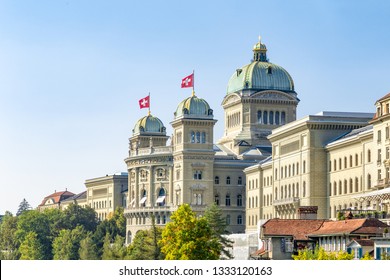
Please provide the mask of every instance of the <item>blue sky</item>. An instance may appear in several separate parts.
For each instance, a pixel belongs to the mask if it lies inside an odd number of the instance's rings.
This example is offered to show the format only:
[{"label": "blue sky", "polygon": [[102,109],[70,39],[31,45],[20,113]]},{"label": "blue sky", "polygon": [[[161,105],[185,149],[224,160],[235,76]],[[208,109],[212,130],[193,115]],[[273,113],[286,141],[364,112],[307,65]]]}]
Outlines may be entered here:
[{"label": "blue sky", "polygon": [[298,107],[298,118],[321,111],[374,112],[374,102],[390,91],[389,51],[390,39],[390,1],[380,1],[270,1],[89,1],[77,0],[59,1],[44,0],[27,1],[1,0],[0,8],[0,214],[7,210],[15,213],[20,202],[25,198],[35,208],[47,194],[66,189],[76,193],[85,190],[84,180],[127,170],[124,161],[128,151],[128,139],[136,121],[148,112],[138,108],[138,100],[151,92],[152,114],[160,118],[171,134],[170,122],[177,105],[191,93],[191,89],[180,89],[181,79],[195,70],[196,94],[209,102],[218,121],[215,132],[215,141],[223,135],[223,111],[220,105],[225,94],[228,80],[236,69],[248,63],[252,56],[252,48],[260,34],[267,47],[270,61],[285,68],[294,79],[296,90],[301,101]]}]

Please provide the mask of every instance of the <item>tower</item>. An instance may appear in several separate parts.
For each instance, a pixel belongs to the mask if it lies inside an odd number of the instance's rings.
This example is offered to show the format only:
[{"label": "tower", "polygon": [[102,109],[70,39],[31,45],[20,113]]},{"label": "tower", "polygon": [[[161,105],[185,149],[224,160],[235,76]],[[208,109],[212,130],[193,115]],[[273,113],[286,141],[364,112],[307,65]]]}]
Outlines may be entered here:
[{"label": "tower", "polygon": [[267,48],[260,40],[253,46],[253,62],[235,70],[228,83],[227,93],[222,102],[225,113],[224,135],[219,142],[238,155],[242,153],[249,148],[259,146],[270,146],[267,137],[273,129],[290,122],[296,120],[296,108],[299,101],[297,94],[294,89],[294,83],[288,72],[280,66],[269,62],[267,55]]},{"label": "tower", "polygon": [[216,121],[213,117],[213,111],[205,100],[194,95],[185,99],[178,106],[171,124],[173,128],[173,148],[174,175],[173,183],[175,205],[186,203],[190,204],[194,211],[202,212],[206,206],[213,203],[213,165],[215,153],[213,149],[213,129]]}]

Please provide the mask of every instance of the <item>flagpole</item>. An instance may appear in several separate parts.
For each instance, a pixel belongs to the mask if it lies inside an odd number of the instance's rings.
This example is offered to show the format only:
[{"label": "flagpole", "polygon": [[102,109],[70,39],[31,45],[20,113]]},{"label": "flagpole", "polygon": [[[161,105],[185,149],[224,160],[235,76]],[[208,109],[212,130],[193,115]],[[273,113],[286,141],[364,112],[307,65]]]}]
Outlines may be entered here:
[{"label": "flagpole", "polygon": [[193,71],[193,75],[192,73],[193,81],[193,87],[192,96],[195,96],[195,88],[194,90],[195,86],[194,72],[194,69]]},{"label": "flagpole", "polygon": [[149,97],[149,103],[148,112],[148,116],[152,115],[151,114],[151,109],[150,111],[151,106],[150,95],[150,91],[148,95]]}]

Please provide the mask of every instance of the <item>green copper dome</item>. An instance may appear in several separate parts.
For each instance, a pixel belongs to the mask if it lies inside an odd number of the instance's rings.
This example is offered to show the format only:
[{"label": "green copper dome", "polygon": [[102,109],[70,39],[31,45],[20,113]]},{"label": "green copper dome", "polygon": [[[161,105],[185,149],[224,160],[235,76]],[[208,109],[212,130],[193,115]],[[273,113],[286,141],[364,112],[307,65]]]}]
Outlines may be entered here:
[{"label": "green copper dome", "polygon": [[263,90],[277,90],[287,92],[294,92],[294,83],[288,72],[280,66],[269,62],[266,55],[267,50],[266,46],[259,41],[253,48],[253,62],[238,69],[236,71],[231,77],[228,83],[227,94],[244,90],[262,91]]},{"label": "green copper dome", "polygon": [[166,129],[161,120],[158,118],[151,115],[150,115],[143,117],[137,121],[134,127],[133,131],[133,135],[140,134],[160,134],[165,135],[166,133]]},{"label": "green copper dome", "polygon": [[194,95],[192,96],[187,98],[180,103],[177,108],[175,114],[174,112],[175,118],[176,119],[181,117],[196,118],[213,118],[213,112],[209,105],[205,100]]}]

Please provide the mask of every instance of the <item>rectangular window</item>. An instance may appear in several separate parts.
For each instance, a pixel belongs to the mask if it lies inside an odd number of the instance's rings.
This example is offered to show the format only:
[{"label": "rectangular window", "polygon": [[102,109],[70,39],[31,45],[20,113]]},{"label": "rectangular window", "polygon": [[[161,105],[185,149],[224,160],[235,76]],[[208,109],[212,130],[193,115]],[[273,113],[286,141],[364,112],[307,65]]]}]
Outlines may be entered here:
[{"label": "rectangular window", "polygon": [[381,130],[378,130],[377,133],[377,142],[381,142]]}]

